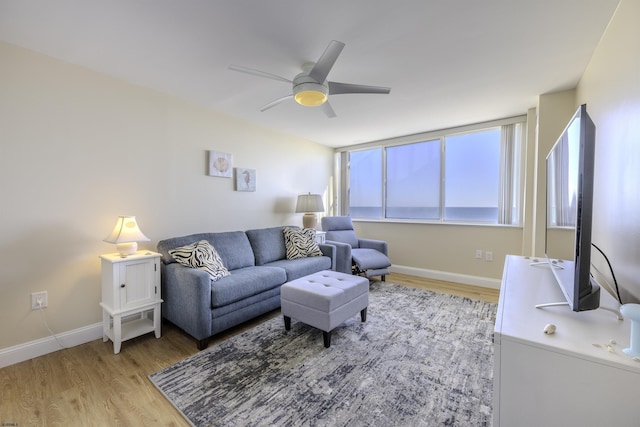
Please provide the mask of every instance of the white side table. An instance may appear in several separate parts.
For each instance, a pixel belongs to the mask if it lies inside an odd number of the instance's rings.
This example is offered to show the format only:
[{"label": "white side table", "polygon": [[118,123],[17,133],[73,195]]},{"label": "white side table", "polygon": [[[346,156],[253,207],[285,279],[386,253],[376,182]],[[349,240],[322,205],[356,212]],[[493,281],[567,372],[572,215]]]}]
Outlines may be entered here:
[{"label": "white side table", "polygon": [[324,231],[320,231],[316,230],[316,243],[319,244],[325,243],[326,232]]},{"label": "white side table", "polygon": [[101,255],[102,271],[102,301],[100,305],[103,310],[103,341],[112,340],[114,347],[114,354],[119,354],[122,341],[124,341],[151,332],[155,332],[156,339],[161,337],[161,307],[160,272],[160,254],[149,251],[139,251],[133,255],[123,258],[117,253]]}]

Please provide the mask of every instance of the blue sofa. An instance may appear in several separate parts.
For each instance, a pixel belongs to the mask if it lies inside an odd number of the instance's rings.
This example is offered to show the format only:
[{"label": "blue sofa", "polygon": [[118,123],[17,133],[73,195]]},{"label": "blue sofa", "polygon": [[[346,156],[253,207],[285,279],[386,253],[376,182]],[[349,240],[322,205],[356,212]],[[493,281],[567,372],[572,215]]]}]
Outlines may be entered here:
[{"label": "blue sofa", "polygon": [[[289,281],[323,270],[336,270],[336,249],[334,245],[322,244],[318,245],[324,255],[289,260],[286,256],[286,250],[283,227],[273,227],[254,230],[195,234],[161,240],[156,247],[161,256],[161,276],[163,305],[162,316],[196,339],[200,350],[206,348],[210,337],[220,332],[280,307],[280,286]],[[196,242],[206,239],[217,251],[230,274],[214,282],[205,271],[180,265],[170,254],[169,250]]]}]

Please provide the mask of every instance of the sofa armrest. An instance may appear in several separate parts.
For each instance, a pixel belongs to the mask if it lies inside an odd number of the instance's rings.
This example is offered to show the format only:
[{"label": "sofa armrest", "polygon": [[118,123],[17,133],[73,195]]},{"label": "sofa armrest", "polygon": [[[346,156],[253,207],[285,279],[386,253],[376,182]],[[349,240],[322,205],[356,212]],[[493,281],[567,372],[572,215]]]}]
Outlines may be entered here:
[{"label": "sofa armrest", "polygon": [[336,248],[334,245],[324,244],[318,244],[318,246],[322,252],[324,256],[330,257],[331,261],[331,270],[336,270]]},{"label": "sofa armrest", "polygon": [[352,264],[351,245],[341,242],[326,240],[325,243],[326,244],[334,246],[336,251],[336,262],[335,271],[341,272],[347,274],[352,274]]},{"label": "sofa armrest", "polygon": [[359,247],[362,248],[374,249],[379,251],[388,256],[388,245],[386,241],[372,239],[368,239],[360,238],[359,241]]},{"label": "sofa armrest", "polygon": [[186,267],[176,263],[162,265],[162,297],[164,301],[162,311],[164,317],[200,341],[211,336],[211,280],[209,274],[202,270]]}]

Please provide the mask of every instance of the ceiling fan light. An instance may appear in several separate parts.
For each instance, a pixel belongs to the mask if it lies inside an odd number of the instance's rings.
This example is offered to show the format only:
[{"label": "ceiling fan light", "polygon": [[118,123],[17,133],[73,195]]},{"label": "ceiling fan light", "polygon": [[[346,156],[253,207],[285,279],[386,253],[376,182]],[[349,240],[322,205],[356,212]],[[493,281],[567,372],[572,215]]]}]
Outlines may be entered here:
[{"label": "ceiling fan light", "polygon": [[304,83],[296,86],[294,89],[294,98],[297,103],[304,106],[318,106],[324,104],[328,99],[327,95],[328,91],[327,87],[317,83]]},{"label": "ceiling fan light", "polygon": [[295,95],[295,101],[304,106],[318,106],[327,101],[327,97],[324,93],[312,90],[305,91],[299,92]]}]

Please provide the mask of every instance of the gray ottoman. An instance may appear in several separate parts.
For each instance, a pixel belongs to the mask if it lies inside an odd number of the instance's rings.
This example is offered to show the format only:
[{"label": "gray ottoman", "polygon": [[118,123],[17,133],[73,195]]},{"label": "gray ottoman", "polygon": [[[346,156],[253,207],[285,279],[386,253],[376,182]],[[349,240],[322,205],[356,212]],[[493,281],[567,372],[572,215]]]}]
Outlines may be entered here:
[{"label": "gray ottoman", "polygon": [[369,280],[363,277],[326,270],[303,277],[281,285],[281,310],[284,317],[285,329],[290,330],[292,318],[319,329],[323,331],[324,347],[330,347],[331,337],[331,331],[336,327],[360,311],[361,321],[365,323],[369,296]]}]

